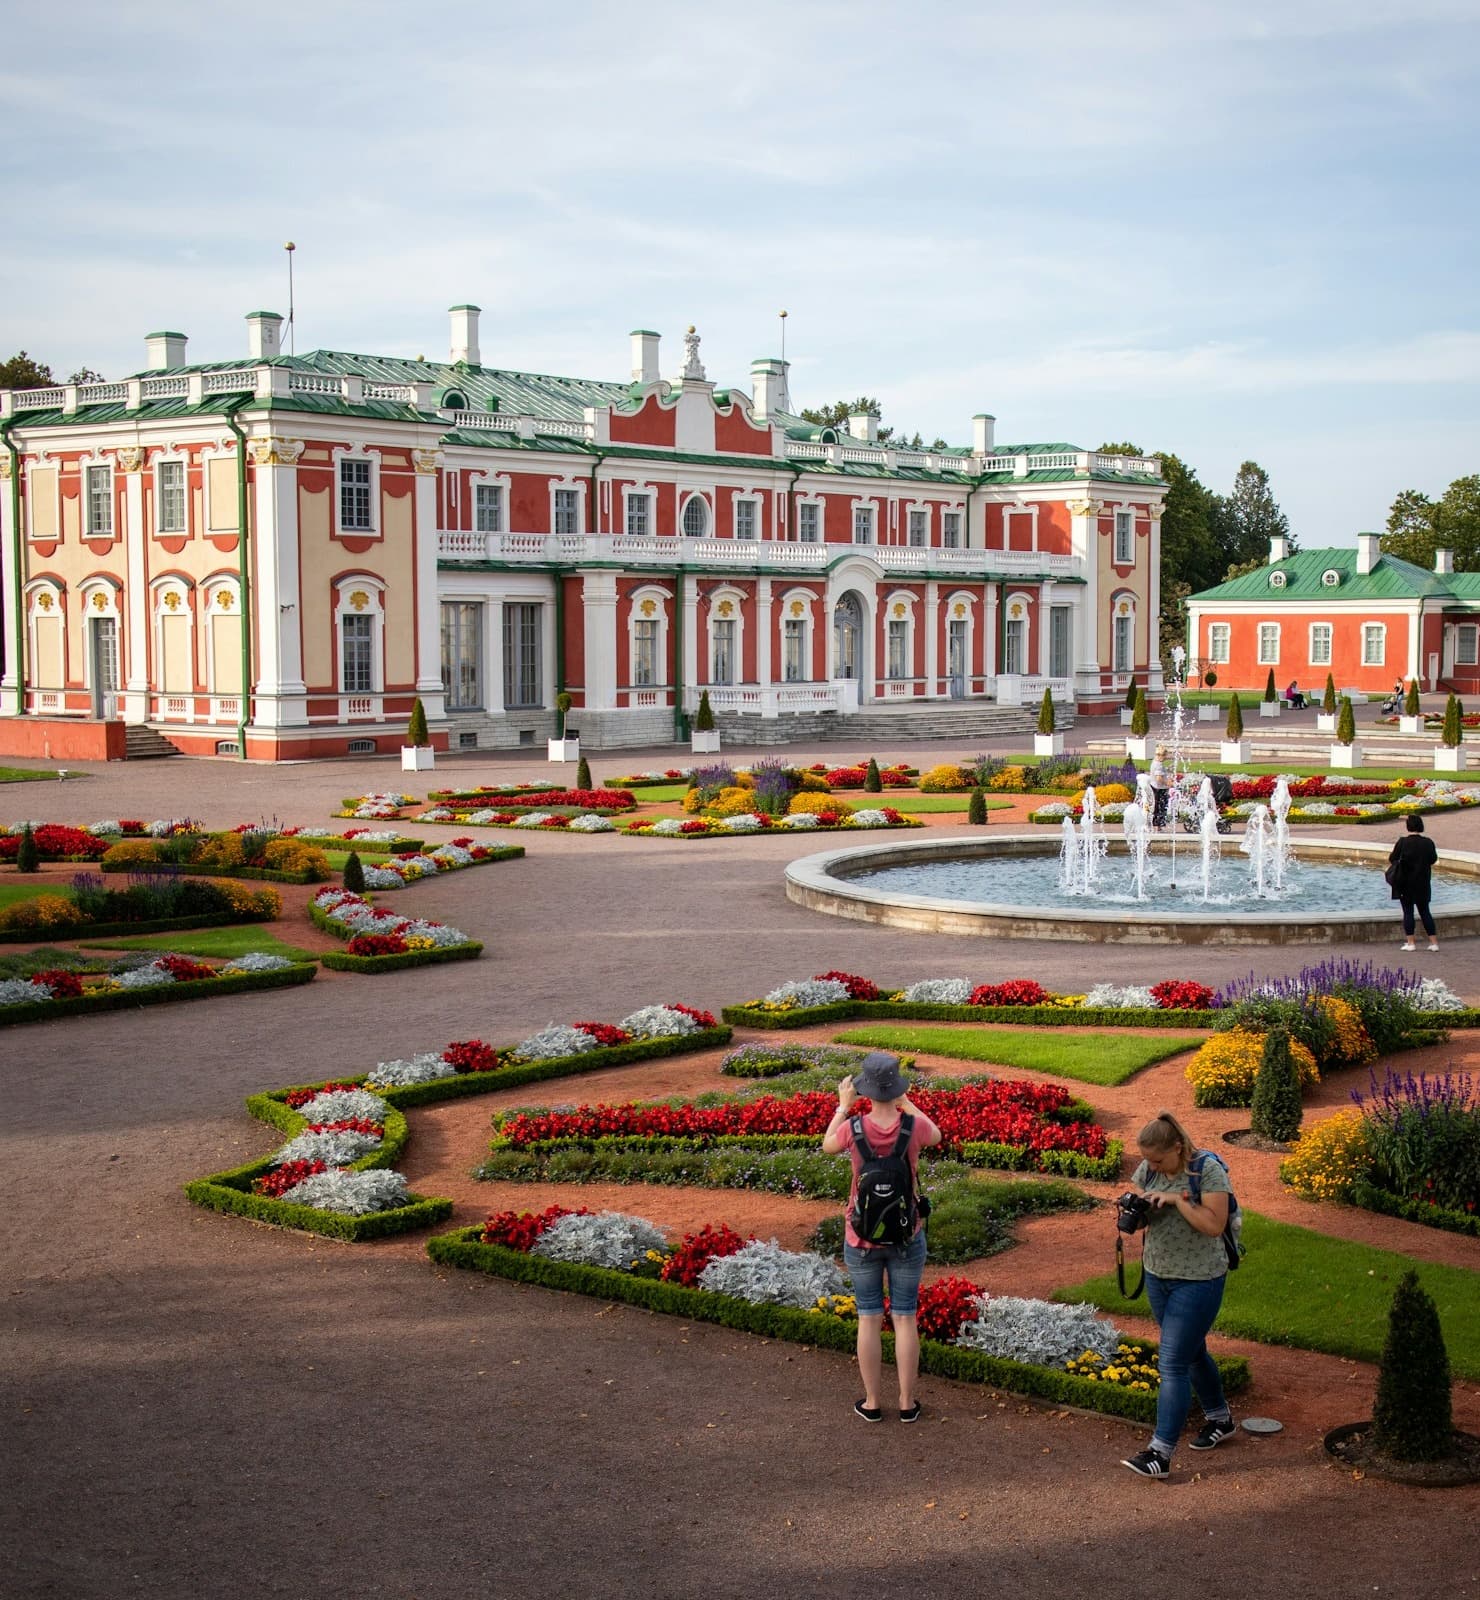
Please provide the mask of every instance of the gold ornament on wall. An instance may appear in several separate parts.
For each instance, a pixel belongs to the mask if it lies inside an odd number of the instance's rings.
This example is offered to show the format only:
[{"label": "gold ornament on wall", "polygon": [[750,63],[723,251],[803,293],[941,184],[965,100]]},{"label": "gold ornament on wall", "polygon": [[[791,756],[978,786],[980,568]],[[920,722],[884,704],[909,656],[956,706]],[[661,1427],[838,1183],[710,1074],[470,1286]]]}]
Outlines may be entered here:
[{"label": "gold ornament on wall", "polygon": [[652,598],[642,600],[639,609],[643,617],[650,618],[654,616],[657,610],[657,604]]},{"label": "gold ornament on wall", "polygon": [[901,618],[905,616],[907,608],[903,602],[896,602],[893,607],[893,616],[897,618]]},{"label": "gold ornament on wall", "polygon": [[1020,602],[1014,602],[1009,608],[1009,615],[1015,619],[1021,618],[1024,612],[1024,608]]},{"label": "gold ornament on wall", "polygon": [[53,607],[55,603],[54,596],[48,591],[42,591],[37,598],[37,604],[43,612],[49,612]]},{"label": "gold ornament on wall", "polygon": [[959,601],[954,605],[953,612],[954,616],[958,618],[965,617],[967,610],[965,603]]},{"label": "gold ornament on wall", "polygon": [[143,463],[144,457],[144,448],[137,446],[125,446],[117,448],[116,457],[118,468],[126,474],[138,473]]},{"label": "gold ornament on wall", "polygon": [[95,610],[99,612],[103,612],[107,610],[108,602],[106,596],[100,591],[95,591],[92,597],[92,605]]},{"label": "gold ornament on wall", "polygon": [[1129,602],[1122,600],[1118,606],[1118,614],[1122,616],[1129,616],[1131,609]]},{"label": "gold ornament on wall", "polygon": [[216,591],[215,598],[216,606],[222,610],[230,610],[234,604],[234,595],[230,589],[223,588]]},{"label": "gold ornament on wall", "polygon": [[181,595],[176,591],[167,591],[163,597],[163,602],[166,608],[171,612],[177,611],[181,603]]},{"label": "gold ornament on wall", "polygon": [[722,617],[727,618],[733,616],[734,608],[733,602],[726,600],[721,602],[718,607],[718,614]]},{"label": "gold ornament on wall", "polygon": [[357,612],[363,612],[369,604],[369,596],[364,590],[356,590],[350,596],[350,607]]},{"label": "gold ornament on wall", "polygon": [[806,608],[804,602],[797,600],[791,601],[790,610],[792,617],[799,617],[804,615]]},{"label": "gold ornament on wall", "polygon": [[421,475],[430,475],[437,473],[442,461],[442,456],[440,451],[432,449],[413,449],[412,456],[415,471]]}]

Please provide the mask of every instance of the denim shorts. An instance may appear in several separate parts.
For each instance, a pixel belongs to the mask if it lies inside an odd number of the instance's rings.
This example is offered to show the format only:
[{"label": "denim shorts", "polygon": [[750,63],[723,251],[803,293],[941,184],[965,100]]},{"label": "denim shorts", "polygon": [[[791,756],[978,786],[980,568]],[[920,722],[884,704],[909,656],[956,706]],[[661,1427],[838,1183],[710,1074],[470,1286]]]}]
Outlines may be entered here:
[{"label": "denim shorts", "polygon": [[844,1243],[844,1259],[851,1281],[859,1316],[882,1315],[884,1311],[884,1281],[887,1273],[891,1313],[912,1316],[917,1310],[919,1288],[926,1259],[926,1235],[922,1227],[909,1245],[860,1248]]}]

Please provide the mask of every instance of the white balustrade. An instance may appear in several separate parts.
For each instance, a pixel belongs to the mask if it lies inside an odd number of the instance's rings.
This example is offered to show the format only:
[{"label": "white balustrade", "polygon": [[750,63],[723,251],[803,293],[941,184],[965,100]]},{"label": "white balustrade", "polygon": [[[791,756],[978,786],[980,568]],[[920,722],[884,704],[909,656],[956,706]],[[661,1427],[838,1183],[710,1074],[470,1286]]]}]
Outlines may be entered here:
[{"label": "white balustrade", "polygon": [[1048,688],[1055,703],[1073,704],[1075,698],[1072,678],[1066,678],[999,673],[996,679],[996,698],[999,705],[1032,706],[1040,703],[1044,689]]},{"label": "white balustrade", "polygon": [[379,720],[381,716],[381,700],[379,696],[341,696],[340,715],[342,721],[353,720]]},{"label": "white balustrade", "polygon": [[787,440],[785,446],[787,456],[793,459],[814,460],[828,460],[829,449],[827,445],[817,441]]},{"label": "white balustrade", "polygon": [[66,399],[66,391],[64,387],[12,391],[12,405],[15,410],[30,409],[52,409],[62,406]]},{"label": "white balustrade", "polygon": [[203,374],[203,394],[210,395],[232,392],[254,391],[256,386],[256,369],[233,369]]},{"label": "white balustrade", "polygon": [[237,722],[241,713],[241,700],[236,697],[214,697],[211,702],[210,718],[214,722]]},{"label": "white balustrade", "polygon": [[36,709],[43,714],[57,714],[62,710],[62,693],[54,691],[41,691],[35,697]]},{"label": "white balustrade", "polygon": [[343,381],[339,375],[292,371],[289,376],[289,387],[291,391],[322,394],[339,395],[343,392]]},{"label": "white balustrade", "polygon": [[78,390],[78,404],[83,405],[109,403],[127,399],[128,391],[128,383],[99,383],[80,386]]},{"label": "white balustrade", "polygon": [[416,386],[413,384],[366,381],[363,386],[362,393],[364,400],[375,400],[414,403],[416,396]]},{"label": "white balustrade", "polygon": [[187,376],[147,378],[141,381],[141,396],[144,400],[188,397],[189,384]]}]

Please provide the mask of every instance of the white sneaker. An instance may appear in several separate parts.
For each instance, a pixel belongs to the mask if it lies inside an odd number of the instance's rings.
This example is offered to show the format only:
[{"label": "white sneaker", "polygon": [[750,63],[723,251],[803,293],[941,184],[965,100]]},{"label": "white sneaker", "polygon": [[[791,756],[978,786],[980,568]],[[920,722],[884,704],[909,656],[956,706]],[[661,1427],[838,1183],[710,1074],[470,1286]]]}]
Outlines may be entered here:
[{"label": "white sneaker", "polygon": [[1407,952],[1414,952],[1416,947],[1412,942],[1403,944],[1399,947],[1400,951]]},{"label": "white sneaker", "polygon": [[1435,943],[1431,943],[1427,948],[1429,953],[1437,953],[1440,947]]}]

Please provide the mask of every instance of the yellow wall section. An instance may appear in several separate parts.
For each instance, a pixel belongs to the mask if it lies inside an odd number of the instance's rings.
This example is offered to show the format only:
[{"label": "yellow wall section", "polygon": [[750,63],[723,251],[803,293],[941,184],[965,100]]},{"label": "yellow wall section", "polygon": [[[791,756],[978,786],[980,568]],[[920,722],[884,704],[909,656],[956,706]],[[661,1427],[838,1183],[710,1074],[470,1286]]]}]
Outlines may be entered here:
[{"label": "yellow wall section", "polygon": [[414,568],[413,496],[407,495],[397,498],[382,496],[384,540],[381,548],[371,553],[376,560],[374,570],[388,582],[385,596],[386,684],[414,685],[416,674],[416,621],[412,577]]},{"label": "yellow wall section", "polygon": [[159,636],[161,657],[162,685],[165,694],[189,694],[194,689],[190,620],[183,614],[166,615],[159,618]]},{"label": "yellow wall section", "polygon": [[31,468],[28,473],[27,486],[31,533],[34,538],[52,540],[58,536],[57,517],[57,470],[53,468]]},{"label": "yellow wall section", "polygon": [[212,458],[207,461],[210,517],[210,532],[228,532],[237,530],[237,464],[234,456],[223,458]]},{"label": "yellow wall section", "polygon": [[81,499],[62,497],[61,504],[63,537],[67,542],[74,543],[79,539],[81,526]]},{"label": "yellow wall section", "polygon": [[64,687],[62,650],[63,644],[62,618],[54,614],[37,617],[34,634],[36,659],[32,667],[32,682],[37,689],[60,689]]},{"label": "yellow wall section", "polygon": [[351,564],[342,548],[331,540],[331,490],[310,491],[300,485],[298,492],[299,540],[301,567],[301,602],[303,614],[304,679],[311,691],[324,692],[335,688],[333,661],[334,630],[333,623],[334,596],[331,581],[335,572]]},{"label": "yellow wall section", "polygon": [[218,615],[211,619],[212,692],[218,696],[239,694],[241,683],[240,660],[241,622],[239,615]]}]

